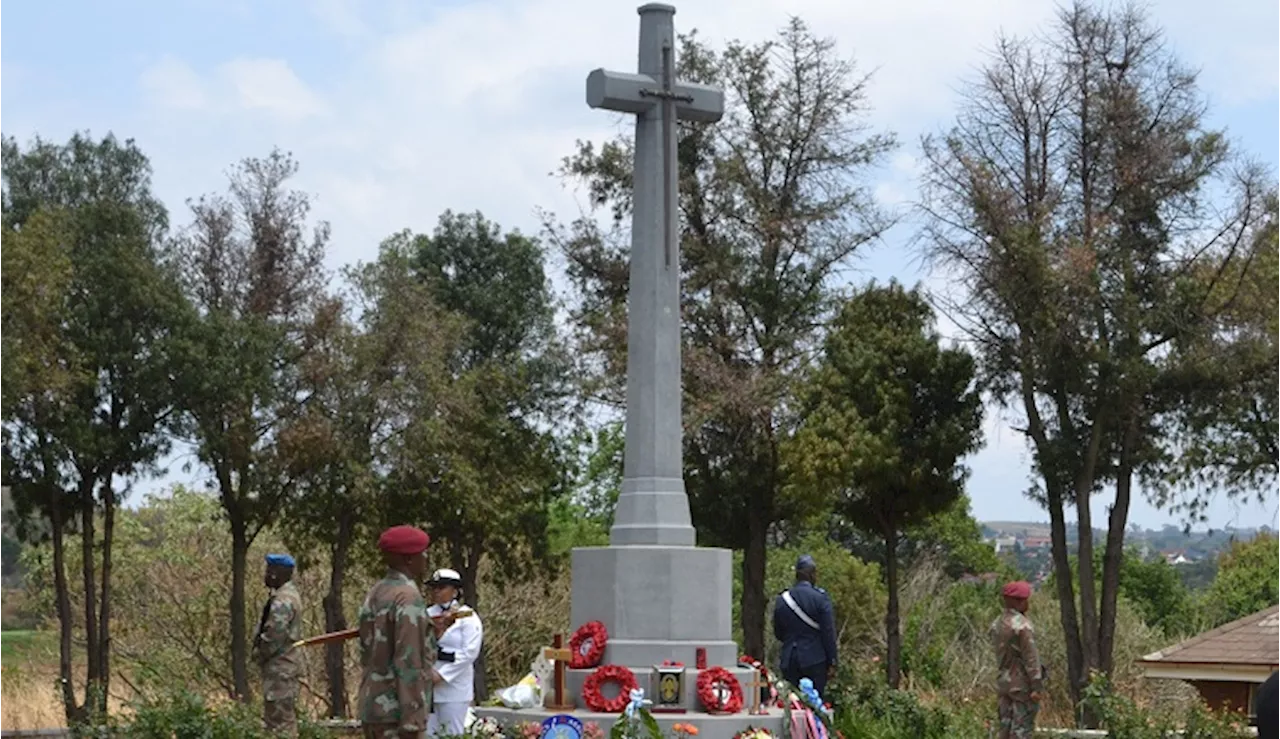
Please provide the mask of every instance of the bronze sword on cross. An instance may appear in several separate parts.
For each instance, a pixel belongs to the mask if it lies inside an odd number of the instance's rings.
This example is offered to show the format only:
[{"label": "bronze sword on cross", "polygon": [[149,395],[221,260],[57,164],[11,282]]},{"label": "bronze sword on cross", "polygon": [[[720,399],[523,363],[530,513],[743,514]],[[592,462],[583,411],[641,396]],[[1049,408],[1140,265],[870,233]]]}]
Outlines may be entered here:
[{"label": "bronze sword on cross", "polygon": [[677,233],[672,214],[673,191],[678,181],[678,157],[671,153],[675,147],[673,140],[677,122],[675,102],[693,103],[694,99],[692,95],[678,92],[675,87],[672,44],[664,39],[662,50],[662,87],[657,89],[646,88],[639,91],[641,95],[659,99],[662,111],[662,137],[663,145],[662,168],[664,204],[663,203],[665,267],[670,268],[671,262],[673,233]]}]

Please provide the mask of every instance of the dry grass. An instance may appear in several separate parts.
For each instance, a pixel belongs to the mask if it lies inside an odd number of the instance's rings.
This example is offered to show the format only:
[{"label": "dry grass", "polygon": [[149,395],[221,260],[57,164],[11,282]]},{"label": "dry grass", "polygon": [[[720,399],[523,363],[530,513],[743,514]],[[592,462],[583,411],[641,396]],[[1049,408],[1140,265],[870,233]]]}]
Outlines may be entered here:
[{"label": "dry grass", "polygon": [[[568,574],[563,572],[550,581],[521,580],[504,589],[482,588],[480,610],[485,622],[485,642],[490,692],[514,683],[525,675],[539,647],[548,646],[553,633],[568,635]],[[0,634],[0,729],[49,729],[66,725],[56,683],[58,679],[58,650],[54,633],[48,631]],[[311,716],[325,716],[328,709],[324,668],[324,648],[318,647],[304,651],[300,705]],[[324,630],[320,610],[320,594],[324,592],[323,567],[316,567],[301,574],[299,584],[305,598],[305,632],[312,635]],[[145,652],[156,653],[165,634],[142,634],[126,613],[122,613],[119,644]],[[227,699],[220,673],[197,669],[187,683],[216,702]],[[117,671],[111,683],[110,708],[118,716],[138,696],[128,686],[137,682]],[[347,642],[346,651],[348,705],[354,700],[360,681],[360,663],[355,642]],[[206,658],[221,663],[220,643],[203,653],[177,651],[178,665],[165,665],[167,671],[185,663],[188,670]],[[364,593],[365,580],[356,580],[347,591],[349,612],[354,612]],[[211,613],[210,622],[193,631],[223,632],[224,613]],[[117,660],[126,671],[135,660]],[[74,657],[83,668],[83,652],[77,651]],[[83,698],[83,683],[77,685],[77,696]],[[177,598],[177,603],[191,603],[193,598]],[[173,671],[164,672],[175,680]]]},{"label": "dry grass", "polygon": [[0,691],[0,730],[52,728],[65,726],[65,722],[62,707],[56,696],[53,683],[37,682],[26,680],[13,680],[5,675]]},{"label": "dry grass", "polygon": [[[3,635],[3,663],[0,667],[0,730],[55,728],[64,727],[66,722],[59,689],[58,664],[58,651],[56,634],[49,632],[8,632]],[[116,713],[128,710],[127,705],[132,694],[128,687],[117,680],[108,701],[108,709]],[[77,697],[84,698],[84,671],[81,663],[73,679]]]}]

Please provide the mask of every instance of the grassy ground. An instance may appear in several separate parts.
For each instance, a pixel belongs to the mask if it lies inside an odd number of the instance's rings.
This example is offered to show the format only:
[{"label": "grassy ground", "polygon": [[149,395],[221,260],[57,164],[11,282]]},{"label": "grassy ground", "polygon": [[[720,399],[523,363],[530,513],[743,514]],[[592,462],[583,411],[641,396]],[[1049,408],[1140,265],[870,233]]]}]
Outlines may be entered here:
[{"label": "grassy ground", "polygon": [[0,727],[6,730],[19,729],[53,728],[64,725],[63,713],[55,691],[57,671],[57,633],[48,631],[8,630],[0,632],[0,663],[3,675],[0,685],[3,700],[0,704]]},{"label": "grassy ground", "polygon": [[52,658],[56,649],[56,634],[44,631],[10,631],[0,631],[0,662],[8,663],[41,662],[46,657]]}]

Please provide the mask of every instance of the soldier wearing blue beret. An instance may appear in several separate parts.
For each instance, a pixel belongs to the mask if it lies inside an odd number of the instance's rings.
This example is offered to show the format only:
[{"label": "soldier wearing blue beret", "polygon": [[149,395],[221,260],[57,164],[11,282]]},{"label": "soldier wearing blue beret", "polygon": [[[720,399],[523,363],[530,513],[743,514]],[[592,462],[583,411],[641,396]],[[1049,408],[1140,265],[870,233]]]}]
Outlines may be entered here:
[{"label": "soldier wearing blue beret", "polygon": [[302,622],[302,606],[299,592],[292,581],[295,565],[294,559],[289,554],[269,554],[265,556],[266,564],[264,582],[271,592],[263,611],[258,630],[253,643],[253,651],[261,670],[263,686],[264,720],[267,730],[275,735],[295,736],[297,730],[295,705],[299,689],[300,661],[292,645],[301,638]]},{"label": "soldier wearing blue beret", "polygon": [[779,668],[783,678],[796,687],[802,678],[809,678],[820,695],[824,692],[828,678],[834,675],[837,662],[837,650],[833,606],[826,591],[816,586],[817,568],[814,559],[806,554],[797,561],[795,572],[795,585],[779,594],[775,602],[773,626],[775,636],[782,644]]}]

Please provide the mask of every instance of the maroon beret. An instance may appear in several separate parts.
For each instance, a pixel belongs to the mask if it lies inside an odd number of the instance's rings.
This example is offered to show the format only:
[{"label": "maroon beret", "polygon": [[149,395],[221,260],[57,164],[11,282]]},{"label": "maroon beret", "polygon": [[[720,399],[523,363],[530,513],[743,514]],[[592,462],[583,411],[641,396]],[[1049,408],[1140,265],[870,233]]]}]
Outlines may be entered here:
[{"label": "maroon beret", "polygon": [[1010,598],[1021,599],[1026,599],[1030,597],[1032,592],[1032,587],[1027,581],[1015,581],[1005,585],[1002,592],[1003,596]]},{"label": "maroon beret", "polygon": [[381,551],[393,554],[408,555],[414,555],[422,553],[428,548],[430,541],[428,534],[414,526],[400,525],[388,529],[381,534],[378,540],[378,547]]}]

